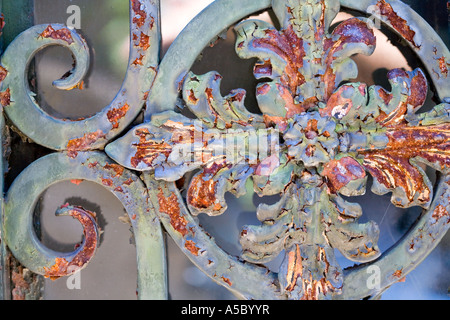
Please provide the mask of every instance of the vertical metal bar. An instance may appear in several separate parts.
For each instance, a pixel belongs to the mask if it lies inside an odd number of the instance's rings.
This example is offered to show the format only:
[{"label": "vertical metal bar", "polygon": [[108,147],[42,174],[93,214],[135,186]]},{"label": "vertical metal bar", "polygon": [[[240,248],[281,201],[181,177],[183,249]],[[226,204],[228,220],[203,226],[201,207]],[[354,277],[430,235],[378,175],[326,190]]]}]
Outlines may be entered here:
[{"label": "vertical metal bar", "polygon": [[[0,274],[0,300],[10,300],[10,293],[9,270],[8,255],[6,245],[1,236],[4,234],[3,229],[4,225],[3,221],[4,199],[4,174],[1,174],[0,177],[0,184],[2,191],[0,194],[0,227],[1,225],[0,235],[1,239],[0,256],[1,269]],[[4,117],[2,113],[0,116],[0,131],[2,134],[2,139],[0,145],[0,168],[2,168],[2,173],[5,161],[4,156],[3,147],[4,137],[3,135],[5,126],[4,125]]]},{"label": "vertical metal bar", "polygon": [[34,23],[34,0],[2,0],[3,8],[2,8],[5,20],[5,26],[3,30],[3,47],[5,48],[13,41],[16,36],[33,25]]},{"label": "vertical metal bar", "polygon": [[[16,37],[16,36],[30,27],[34,25],[34,0],[0,0],[0,11],[3,15],[5,24],[2,30],[1,41],[1,49],[0,54],[3,54],[4,50]],[[11,291],[12,287],[11,282],[10,254],[5,243],[2,238],[0,245],[0,258],[1,262],[0,281],[0,300],[10,300],[12,297]],[[2,112],[0,116],[0,131],[2,135],[0,146],[0,167],[4,173],[7,161],[4,150],[5,138],[5,119]],[[2,191],[0,195],[0,230],[2,236],[4,233],[4,195],[5,189],[4,178],[4,174],[0,174],[0,184]]]}]

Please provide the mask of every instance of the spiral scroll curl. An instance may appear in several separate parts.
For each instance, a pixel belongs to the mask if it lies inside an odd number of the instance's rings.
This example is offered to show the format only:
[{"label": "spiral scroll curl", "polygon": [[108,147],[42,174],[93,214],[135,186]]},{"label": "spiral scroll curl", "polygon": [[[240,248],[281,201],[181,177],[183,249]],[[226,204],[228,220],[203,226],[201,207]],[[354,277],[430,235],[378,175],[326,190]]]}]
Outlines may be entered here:
[{"label": "spiral scroll curl", "polygon": [[66,253],[57,252],[48,248],[41,243],[34,230],[33,217],[34,208],[41,194],[50,186],[60,181],[78,179],[95,182],[103,186],[119,199],[127,212],[130,219],[136,244],[138,271],[138,290],[140,298],[149,298],[158,299],[165,298],[166,291],[165,272],[165,256],[161,229],[158,220],[153,213],[147,202],[148,193],[140,179],[131,172],[119,166],[110,160],[102,152],[80,152],[76,159],[68,157],[67,153],[54,153],[37,160],[24,170],[14,182],[8,192],[5,202],[4,240],[15,257],[32,272],[50,277],[57,277],[67,275],[85,267],[94,254],[97,243],[98,232],[94,218],[86,210],[71,206],[64,206],[58,210],[56,214],[69,214],[81,221],[84,227],[85,240],[74,252]]}]

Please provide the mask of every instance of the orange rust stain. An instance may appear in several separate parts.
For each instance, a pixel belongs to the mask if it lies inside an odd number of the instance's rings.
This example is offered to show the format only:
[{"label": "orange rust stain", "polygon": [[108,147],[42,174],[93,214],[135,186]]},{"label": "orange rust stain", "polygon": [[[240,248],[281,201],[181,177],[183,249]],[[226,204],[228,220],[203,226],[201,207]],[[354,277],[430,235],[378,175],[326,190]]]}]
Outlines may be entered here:
[{"label": "orange rust stain", "polygon": [[133,182],[132,178],[127,179],[125,182],[123,182],[124,185],[128,185],[128,186],[132,184]]},{"label": "orange rust stain", "polygon": [[79,89],[79,90],[83,90],[84,88],[84,81],[82,81],[78,83],[75,87]]},{"label": "orange rust stain", "polygon": [[400,278],[402,277],[403,269],[403,268],[396,270],[392,275],[395,277]]},{"label": "orange rust stain", "polygon": [[[422,106],[425,102],[427,95],[428,87],[426,79],[422,73],[420,72],[411,79],[410,76],[405,70],[399,69],[393,69],[388,74],[388,79],[400,82],[406,81],[408,85],[409,94],[406,100],[401,102],[388,114],[380,110],[380,115],[375,120],[384,127],[391,127],[406,124],[405,117],[408,110],[408,105],[412,106],[414,110]],[[378,91],[379,96],[381,97],[386,105],[389,104],[393,96],[392,94],[388,94],[382,87]]]},{"label": "orange rust stain", "polygon": [[288,126],[287,121],[284,117],[278,116],[271,116],[264,114],[263,117],[264,122],[267,128],[268,127],[272,127],[276,125],[280,130],[280,131],[284,132],[287,128]]},{"label": "orange rust stain", "polygon": [[295,287],[297,284],[297,280],[298,278],[302,278],[303,270],[302,263],[302,259],[299,245],[297,243],[295,246],[295,251],[293,250],[288,253],[288,268],[286,276],[287,284],[288,284],[285,289],[288,291],[293,291]]},{"label": "orange rust stain", "polygon": [[317,257],[316,256],[317,261],[322,262],[325,266],[324,273],[324,277],[319,280],[313,280],[311,272],[309,279],[303,278],[303,269],[301,252],[299,244],[295,244],[295,249],[288,252],[288,267],[286,275],[287,285],[285,289],[287,291],[293,291],[298,284],[300,278],[303,294],[300,300],[318,300],[320,293],[327,295],[329,291],[334,291],[340,288],[335,288],[330,282],[326,280],[326,274],[328,273],[330,264],[327,259],[324,248],[319,247]]},{"label": "orange rust stain", "polygon": [[0,66],[0,82],[3,81],[6,77],[8,73],[8,71],[2,66]]},{"label": "orange rust stain", "polygon": [[136,167],[142,162],[151,167],[153,162],[160,154],[164,154],[168,158],[173,148],[167,143],[163,141],[162,142],[147,140],[147,136],[150,136],[151,134],[148,130],[144,128],[135,130],[135,135],[139,137],[139,142],[134,145],[137,149],[136,153],[130,160],[132,166]]},{"label": "orange rust stain", "polygon": [[193,255],[198,256],[198,255],[200,248],[197,247],[194,241],[190,240],[189,240],[185,242],[185,248],[190,251]]},{"label": "orange rust stain", "polygon": [[12,299],[15,300],[25,300],[26,296],[26,294],[29,290],[29,286],[28,282],[24,279],[23,272],[23,270],[20,266],[18,272],[14,270],[12,271],[11,276],[11,281],[14,285],[14,288],[11,293],[12,293]]},{"label": "orange rust stain", "polygon": [[3,107],[9,106],[11,101],[10,89],[8,87],[5,91],[1,92],[0,93],[0,102]]},{"label": "orange rust stain", "polygon": [[[286,61],[286,67],[280,79],[280,84],[278,88],[281,97],[286,101],[288,113],[293,114],[305,111],[303,107],[295,104],[294,99],[298,87],[306,82],[305,77],[298,70],[303,67],[303,61],[306,55],[303,45],[303,40],[297,36],[291,25],[282,31],[272,30],[265,30],[265,38],[258,38],[253,41],[254,46],[271,50]],[[270,60],[266,60],[261,64],[257,64],[254,69],[255,74],[264,74],[268,76],[272,75],[272,66]],[[261,95],[261,90],[268,87],[263,87],[259,89]]]},{"label": "orange rust stain", "polygon": [[132,65],[136,66],[141,65],[141,66],[143,65],[143,61],[142,60],[144,57],[144,55],[140,54],[140,56],[133,61]]},{"label": "orange rust stain", "polygon": [[180,209],[177,197],[173,191],[168,198],[165,197],[162,189],[160,187],[160,191],[157,196],[159,204],[159,211],[166,214],[170,216],[170,223],[173,228],[183,236],[186,236],[189,232],[187,228],[187,221],[184,217],[180,215]]},{"label": "orange rust stain", "polygon": [[82,183],[84,181],[81,179],[74,179],[70,180],[70,182],[76,185],[78,185]]},{"label": "orange rust stain", "polygon": [[435,209],[432,215],[432,218],[436,219],[434,220],[439,220],[444,217],[446,217],[448,218],[448,222],[450,222],[450,217],[449,213],[445,207],[443,205],[439,204]]},{"label": "orange rust stain", "polygon": [[113,177],[117,177],[122,175],[124,171],[124,168],[121,166],[117,164],[106,164],[104,167],[104,169],[109,170],[111,169],[112,170],[116,173],[115,174]]},{"label": "orange rust stain", "polygon": [[419,48],[420,46],[416,44],[414,40],[415,32],[408,26],[408,22],[399,16],[393,9],[391,5],[384,0],[379,0],[376,5],[379,9],[381,15],[387,18],[395,30],[398,32],[416,48]]},{"label": "orange rust stain", "polygon": [[324,84],[324,98],[326,102],[329,99],[335,90],[336,86],[336,75],[333,70],[333,63],[337,56],[336,53],[342,50],[344,46],[353,43],[362,43],[368,46],[374,46],[376,43],[376,38],[373,31],[367,27],[366,23],[357,18],[351,18],[339,24],[334,30],[332,34],[334,36],[339,36],[335,42],[332,38],[325,38],[323,41],[324,49],[326,52],[325,67],[326,65],[325,73],[321,77]]},{"label": "orange rust stain", "polygon": [[366,175],[364,169],[357,161],[350,157],[345,157],[338,160],[331,160],[325,165],[321,175],[327,178],[327,184],[329,189],[331,193],[336,193],[342,188],[347,185],[350,181],[364,178]]},{"label": "orange rust stain", "polygon": [[51,268],[44,267],[45,273],[44,277],[49,278],[52,280],[54,280],[58,278],[64,274],[68,267],[69,263],[65,258],[56,258],[55,260],[55,264],[50,267]]},{"label": "orange rust stain", "polygon": [[113,186],[113,182],[112,179],[108,179],[102,178],[101,181],[102,179],[102,184],[106,186],[111,187]]},{"label": "orange rust stain", "polygon": [[55,257],[55,264],[49,268],[44,267],[45,272],[44,276],[53,280],[71,273],[81,268],[90,261],[94,254],[97,247],[98,237],[97,230],[93,223],[91,218],[95,219],[96,215],[95,213],[84,209],[80,207],[76,207],[69,212],[72,217],[78,219],[83,226],[84,239],[84,247],[70,262],[64,258]]},{"label": "orange rust stain", "polygon": [[133,18],[133,23],[137,25],[139,28],[143,26],[145,24],[146,16],[147,16],[145,11],[141,9],[141,2],[138,0],[132,0],[132,9],[135,15]]},{"label": "orange rust stain", "polygon": [[199,100],[199,99],[195,97],[194,91],[191,89],[189,92],[188,99],[190,103],[196,105]]},{"label": "orange rust stain", "polygon": [[259,75],[267,76],[268,77],[272,76],[272,64],[270,59],[268,59],[263,62],[264,63],[257,63],[254,68],[254,72]]},{"label": "orange rust stain", "polygon": [[84,151],[89,150],[92,145],[93,144],[98,140],[105,137],[105,134],[100,129],[95,132],[90,133],[86,133],[83,137],[70,140],[67,145],[68,156],[72,158],[74,158],[78,155],[78,151]]},{"label": "orange rust stain", "polygon": [[93,168],[97,166],[98,164],[98,163],[96,160],[95,162],[89,163],[88,166],[89,168]]},{"label": "orange rust stain", "polygon": [[438,59],[439,63],[439,65],[441,73],[442,74],[446,77],[448,76],[448,66],[447,68],[448,63],[446,62],[445,57],[442,57]]},{"label": "orange rust stain", "polygon": [[[216,186],[217,182],[212,179],[204,180],[205,175],[206,176],[207,172],[202,172],[194,177],[189,185],[187,197],[187,202],[192,206],[198,209],[210,209],[214,211],[218,211],[222,209],[221,203],[216,203]],[[219,171],[222,166],[220,166],[212,170],[216,171],[215,172]]]},{"label": "orange rust stain", "polygon": [[149,42],[150,37],[144,33],[142,32],[141,31],[140,38],[139,47],[143,49],[144,51],[148,49],[150,46],[150,40]]},{"label": "orange rust stain", "polygon": [[128,104],[126,103],[121,107],[117,108],[113,108],[107,112],[107,117],[109,122],[111,122],[113,130],[119,127],[119,120],[125,116],[129,109],[130,108]]},{"label": "orange rust stain", "polygon": [[229,278],[227,278],[223,276],[221,278],[223,282],[224,282],[230,286],[232,286],[232,283]]},{"label": "orange rust stain", "polygon": [[63,29],[55,30],[51,25],[47,25],[49,26],[40,34],[40,37],[46,38],[50,38],[58,40],[62,40],[66,42],[70,45],[74,42],[71,34],[70,30],[66,28],[61,28]]},{"label": "orange rust stain", "polygon": [[399,187],[403,187],[409,200],[412,201],[417,194],[419,195],[418,200],[425,202],[430,200],[431,192],[425,183],[422,174],[416,167],[411,164],[409,160],[418,156],[432,163],[436,163],[440,164],[442,169],[450,167],[450,124],[446,123],[438,125],[417,127],[400,126],[387,129],[387,134],[389,142],[384,150],[368,150],[360,151],[360,154],[364,155],[364,166],[371,174],[371,175],[388,188]]},{"label": "orange rust stain", "polygon": [[124,191],[122,187],[121,186],[117,186],[114,190],[115,192],[119,192],[123,193]]}]

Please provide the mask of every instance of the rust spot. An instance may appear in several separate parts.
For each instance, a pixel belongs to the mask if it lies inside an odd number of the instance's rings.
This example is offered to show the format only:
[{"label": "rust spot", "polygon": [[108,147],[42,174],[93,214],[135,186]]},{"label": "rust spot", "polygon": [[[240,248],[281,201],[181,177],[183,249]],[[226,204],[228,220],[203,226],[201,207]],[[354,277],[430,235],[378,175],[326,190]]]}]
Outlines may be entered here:
[{"label": "rust spot", "polygon": [[84,209],[80,207],[74,207],[69,212],[70,216],[79,220],[83,226],[84,240],[83,248],[70,262],[64,258],[55,258],[55,264],[49,268],[44,267],[45,272],[44,276],[53,280],[54,280],[62,276],[68,275],[80,269],[89,262],[94,255],[97,246],[98,238],[98,234],[96,224],[96,215],[95,213]]},{"label": "rust spot", "polygon": [[440,204],[439,204],[435,209],[432,215],[432,218],[436,220],[439,220],[443,218],[443,217],[447,217],[448,220],[447,223],[450,223],[450,217],[449,213],[445,207]]},{"label": "rust spot", "polygon": [[[298,87],[306,82],[305,78],[298,70],[303,67],[303,61],[306,55],[303,45],[303,40],[297,36],[291,25],[282,31],[272,30],[265,30],[265,37],[254,39],[252,44],[257,48],[264,48],[272,51],[286,61],[286,67],[280,79],[281,85],[277,86],[281,96],[286,102],[286,108],[291,115],[305,111],[303,107],[296,104],[294,101]],[[272,71],[272,66],[270,60],[266,60],[261,64],[256,64],[254,71],[256,75],[261,74],[265,76],[271,75]],[[258,90],[264,90],[264,86]]]},{"label": "rust spot", "polygon": [[74,42],[71,34],[70,30],[66,28],[62,28],[58,30],[53,29],[52,25],[48,25],[48,26],[39,36],[39,37],[46,38],[50,38],[58,40],[62,40],[66,42],[70,45]]},{"label": "rust spot", "polygon": [[102,179],[102,184],[106,186],[111,187],[113,186],[113,182],[112,179],[108,179],[102,178],[101,181]]},{"label": "rust spot", "polygon": [[196,105],[199,100],[199,99],[195,97],[194,91],[191,89],[190,89],[188,97],[188,101],[192,104]]},{"label": "rust spot", "polygon": [[270,59],[267,59],[269,60],[265,60],[263,63],[259,63],[255,64],[254,71],[255,74],[258,74],[259,77],[268,77],[272,76],[272,64]]},{"label": "rust spot", "polygon": [[396,270],[392,275],[397,278],[401,278],[402,277],[403,269],[403,268]]},{"label": "rust spot", "polygon": [[217,190],[216,189],[217,181],[214,181],[212,178],[204,180],[207,175],[213,176],[221,169],[227,166],[223,163],[219,164],[215,163],[211,167],[207,168],[202,172],[193,177],[190,183],[187,194],[187,201],[191,206],[200,210],[205,210],[220,211],[222,208],[221,204],[217,202],[216,195]]},{"label": "rust spot", "polygon": [[127,179],[125,182],[123,182],[124,185],[128,185],[128,186],[132,184],[133,182],[132,178]]},{"label": "rust spot", "polygon": [[194,241],[190,240],[189,240],[185,242],[185,248],[190,251],[193,255],[198,256],[198,255],[200,248],[197,247]]},{"label": "rust spot", "polygon": [[116,174],[112,177],[117,177],[122,175],[124,171],[124,168],[121,166],[117,164],[106,164],[104,167],[104,169],[109,170],[113,170],[115,173]]},{"label": "rust spot", "polygon": [[3,81],[6,77],[8,73],[8,71],[2,66],[0,66],[0,82]]},{"label": "rust spot", "polygon": [[152,135],[147,129],[135,129],[135,135],[139,137],[139,142],[133,145],[137,148],[136,153],[130,160],[132,166],[136,167],[142,162],[151,167],[153,162],[160,154],[164,154],[168,158],[173,148],[169,144],[163,141],[162,142],[147,140],[147,137]]},{"label": "rust spot", "polygon": [[315,153],[316,147],[317,146],[310,144],[312,145],[308,145],[305,150],[305,155],[308,157],[313,157]]},{"label": "rust spot", "polygon": [[166,214],[170,216],[170,223],[172,227],[184,237],[188,234],[187,221],[184,217],[180,215],[180,208],[178,203],[178,199],[174,192],[167,198],[165,197],[162,189],[160,187],[160,191],[157,196],[159,204],[159,211]]},{"label": "rust spot", "polygon": [[27,281],[24,279],[23,268],[19,267],[18,273],[14,269],[11,274],[11,279],[13,286],[14,284],[14,288],[12,291],[12,299],[15,300],[25,300],[26,298],[26,294],[29,290],[30,287]]},{"label": "rust spot", "polygon": [[383,88],[380,88],[378,91],[379,96],[382,98],[383,102],[387,105],[389,104],[393,97],[393,94],[390,94],[386,92]]},{"label": "rust spot", "polygon": [[146,16],[147,16],[145,11],[141,9],[141,2],[138,0],[132,0],[132,9],[135,15],[133,18],[133,23],[137,25],[137,27],[141,27],[145,24]]},{"label": "rust spot", "polygon": [[114,190],[115,192],[119,192],[123,193],[124,191],[122,187],[121,186],[117,186]]},{"label": "rust spot", "polygon": [[78,154],[79,151],[84,151],[89,150],[94,143],[98,140],[105,137],[105,134],[100,129],[95,132],[89,133],[84,134],[84,136],[80,138],[73,139],[69,141],[67,146],[68,156],[72,158],[75,158]]},{"label": "rust spot", "polygon": [[142,60],[144,57],[144,55],[140,54],[140,56],[133,61],[132,64],[132,65],[136,66],[141,65],[141,66],[143,65],[143,61]]},{"label": "rust spot", "polygon": [[146,101],[147,100],[149,93],[149,91],[147,91],[144,93],[143,100]]},{"label": "rust spot", "polygon": [[330,193],[336,193],[342,188],[347,185],[350,181],[364,178],[366,175],[364,169],[357,161],[350,157],[344,157],[339,160],[331,160],[325,165],[321,175],[327,178],[326,180]]},{"label": "rust spot", "polygon": [[263,117],[264,122],[266,126],[267,127],[271,127],[278,126],[279,130],[283,132],[287,129],[288,126],[287,121],[284,117],[275,116],[271,116],[264,114]]},{"label": "rust spot", "polygon": [[[410,105],[416,110],[424,104],[427,96],[428,88],[426,79],[422,72],[419,72],[412,77],[412,73],[406,71],[402,69],[394,69],[388,72],[388,79],[401,84],[405,82],[409,92],[406,101],[402,100],[388,115],[380,109],[380,115],[375,120],[383,126],[388,127],[399,125],[404,125],[406,122],[404,118],[408,109],[408,105]],[[378,91],[379,96],[382,98],[385,104],[389,104],[393,96],[389,94],[381,87]]]},{"label": "rust spot", "polygon": [[442,75],[444,75],[446,78],[448,75],[448,64],[445,59],[445,57],[442,57],[438,59],[439,63],[439,67]]},{"label": "rust spot", "polygon": [[227,278],[223,276],[221,278],[223,282],[224,282],[230,286],[232,286],[232,283],[229,278]]},{"label": "rust spot", "polygon": [[332,38],[324,38],[324,48],[326,52],[326,57],[325,62],[326,68],[325,72],[321,77],[324,84],[324,99],[328,100],[336,89],[336,75],[333,70],[333,63],[338,55],[336,53],[342,50],[344,46],[353,43],[362,43],[368,46],[376,46],[376,39],[373,30],[369,29],[365,22],[357,18],[351,18],[339,24],[332,32],[333,37],[339,36],[335,42]]},{"label": "rust spot", "polygon": [[107,112],[107,115],[108,121],[112,123],[112,128],[115,129],[119,127],[119,120],[125,116],[129,109],[130,108],[128,104],[126,103],[121,107],[117,108],[113,108]]},{"label": "rust spot", "polygon": [[420,46],[415,43],[414,39],[415,33],[408,25],[407,21],[400,17],[393,9],[391,5],[384,0],[379,0],[376,5],[379,9],[382,16],[386,17],[393,27],[393,28],[416,48],[420,48]]},{"label": "rust spot", "polygon": [[286,276],[287,284],[285,290],[289,291],[293,291],[295,287],[297,284],[297,280],[298,278],[302,278],[303,270],[302,263],[302,259],[299,245],[297,243],[295,246],[295,250],[293,250],[289,251],[288,256],[288,268]]},{"label": "rust spot", "polygon": [[365,156],[363,165],[371,174],[376,179],[390,189],[397,187],[402,187],[405,191],[408,198],[411,202],[416,196],[418,201],[425,203],[430,200],[431,192],[424,180],[421,173],[409,160],[418,156],[432,163],[436,163],[440,164],[442,169],[450,167],[450,124],[445,123],[440,125],[418,127],[400,126],[388,128],[387,135],[390,141],[384,150],[369,150],[359,151]]},{"label": "rust spot", "polygon": [[9,106],[11,102],[11,99],[10,90],[8,87],[5,91],[1,92],[0,93],[0,102],[3,107]]},{"label": "rust spot", "polygon": [[84,181],[81,179],[74,179],[70,180],[70,182],[76,185],[78,185],[82,183]]},{"label": "rust spot", "polygon": [[98,163],[96,160],[95,162],[89,163],[88,166],[89,168],[93,168],[97,166],[98,164]]},{"label": "rust spot", "polygon": [[148,49],[150,47],[149,36],[142,32],[141,31],[140,38],[139,47],[141,47],[144,51]]},{"label": "rust spot", "polygon": [[83,90],[84,88],[84,81],[82,81],[78,83],[75,87],[76,88],[80,90]]},{"label": "rust spot", "polygon": [[269,91],[270,93],[270,85],[266,83],[264,84],[263,84],[257,87],[257,95],[264,95],[268,93]]}]

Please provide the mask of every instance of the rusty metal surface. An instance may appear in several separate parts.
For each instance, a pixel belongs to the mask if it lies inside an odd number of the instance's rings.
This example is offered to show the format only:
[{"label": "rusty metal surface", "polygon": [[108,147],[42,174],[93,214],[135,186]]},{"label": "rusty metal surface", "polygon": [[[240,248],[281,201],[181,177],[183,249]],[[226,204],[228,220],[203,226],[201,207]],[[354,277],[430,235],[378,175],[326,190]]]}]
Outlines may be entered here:
[{"label": "rusty metal surface", "polygon": [[[84,179],[100,183],[121,200],[132,222],[137,249],[140,298],[167,298],[165,260],[161,224],[191,261],[213,280],[244,299],[347,299],[376,298],[391,285],[400,280],[431,252],[450,226],[449,181],[450,108],[448,79],[449,51],[435,33],[416,13],[399,1],[275,0],[242,1],[216,0],[191,22],[172,45],[163,60],[159,63],[159,2],[131,0],[130,5],[130,56],[127,74],[122,87],[113,102],[92,118],[70,121],[50,117],[40,109],[23,78],[29,61],[37,51],[48,45],[69,47],[77,62],[69,77],[54,82],[56,87],[67,90],[80,86],[89,66],[87,44],[76,32],[61,25],[39,25],[26,30],[8,47],[2,58],[0,100],[7,116],[30,140],[57,151],[34,162],[14,182],[5,199],[4,239],[16,258],[34,272],[56,278],[85,267],[94,254],[98,235],[94,214],[81,208],[64,205],[58,211],[78,219],[84,227],[85,240],[74,252],[67,254],[53,252],[40,243],[33,231],[32,214],[37,198],[49,185],[61,180]],[[358,75],[357,65],[350,57],[355,54],[372,55],[377,40],[367,18],[351,18],[342,22],[329,33],[330,25],[342,6],[377,16],[404,39],[423,61],[426,70],[414,70],[393,69],[388,73],[389,91],[380,86],[350,81]],[[222,77],[215,71],[198,76],[189,70],[201,50],[223,30],[236,23],[236,54],[243,59],[256,59],[253,76],[260,81],[255,89],[260,114],[248,112],[245,104],[246,91],[236,88],[223,97],[220,85]],[[216,215],[227,214],[226,192],[238,197],[246,193],[246,182],[252,183],[254,192],[260,196],[281,195],[278,203],[259,205],[256,215],[261,224],[245,226],[240,233],[241,256],[235,258],[223,251],[199,224],[196,216],[200,214]],[[398,207],[421,206],[424,210],[419,220],[404,237],[387,252],[381,252],[377,245],[380,230],[375,222],[358,222],[365,208],[344,198],[365,194],[369,175],[373,178],[372,191],[380,196],[392,192],[391,203]],[[270,7],[274,10],[281,29],[259,20],[244,20],[247,15]],[[419,113],[429,91],[426,71],[440,100],[431,111]],[[373,265],[381,270],[380,286],[374,288],[367,286],[368,270]],[[145,121],[114,140],[134,119],[145,104]],[[337,262],[335,250],[358,265],[344,270]],[[285,255],[279,270],[274,272],[263,266],[281,254]],[[434,187],[425,171],[426,165],[439,172],[439,183]],[[186,178],[187,192],[184,198],[175,184]],[[175,111],[180,105],[191,117]],[[200,40],[197,30],[205,30]]]}]

